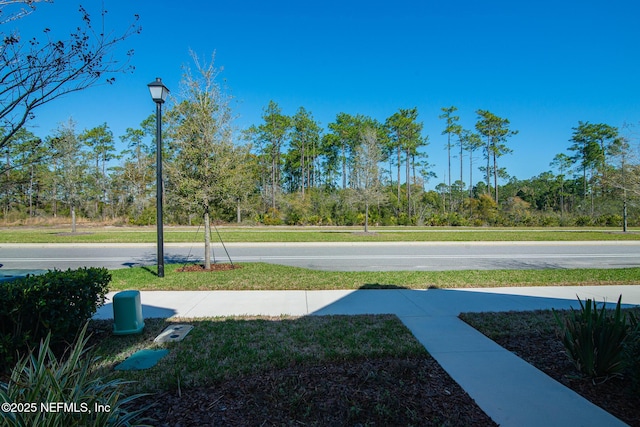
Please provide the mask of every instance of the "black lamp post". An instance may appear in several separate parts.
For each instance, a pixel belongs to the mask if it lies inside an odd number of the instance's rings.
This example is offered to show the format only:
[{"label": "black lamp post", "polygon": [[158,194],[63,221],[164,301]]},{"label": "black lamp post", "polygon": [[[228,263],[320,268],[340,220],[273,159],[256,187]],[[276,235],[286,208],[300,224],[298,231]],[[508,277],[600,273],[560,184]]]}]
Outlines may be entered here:
[{"label": "black lamp post", "polygon": [[157,249],[158,277],[164,277],[164,263],[163,240],[163,203],[162,195],[163,191],[162,184],[162,111],[162,105],[168,96],[169,90],[162,82],[160,78],[156,78],[156,80],[148,84],[152,99],[156,104],[156,166],[157,164],[156,177],[157,207]]}]

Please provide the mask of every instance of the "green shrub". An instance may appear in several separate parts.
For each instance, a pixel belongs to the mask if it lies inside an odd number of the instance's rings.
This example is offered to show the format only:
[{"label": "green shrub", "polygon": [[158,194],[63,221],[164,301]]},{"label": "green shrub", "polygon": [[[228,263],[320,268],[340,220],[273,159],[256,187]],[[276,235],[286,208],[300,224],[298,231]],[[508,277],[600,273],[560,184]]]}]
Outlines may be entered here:
[{"label": "green shrub", "polygon": [[298,212],[294,211],[290,211],[287,215],[285,221],[286,225],[302,225],[302,218]]},{"label": "green shrub", "polygon": [[621,374],[625,367],[625,358],[624,349],[625,339],[630,331],[630,327],[627,323],[626,316],[621,313],[621,295],[612,314],[608,313],[604,303],[599,311],[594,300],[587,299],[585,304],[579,299],[581,310],[577,311],[572,309],[568,316],[562,320],[554,309],[555,320],[563,330],[563,343],[568,354],[577,369],[584,374],[593,378]]},{"label": "green shrub", "polygon": [[312,225],[318,226],[323,225],[323,220],[321,216],[317,215],[311,215],[306,218],[304,222],[307,224]]},{"label": "green shrub", "polygon": [[17,353],[24,352],[30,347],[35,347],[50,332],[52,346],[66,341],[70,342],[76,336],[79,329],[95,312],[105,302],[105,298],[112,275],[104,268],[80,268],[82,269],[64,271],[54,270],[41,275],[31,275],[11,281],[0,283],[0,358],[0,366],[10,366]]},{"label": "green shrub", "polygon": [[156,206],[149,206],[144,209],[140,214],[134,215],[128,218],[129,225],[147,226],[156,224],[156,218],[157,220],[156,211]]},{"label": "green shrub", "polygon": [[544,214],[540,219],[540,225],[546,227],[557,227],[561,225],[561,219],[562,218],[557,215],[553,214]]},{"label": "green shrub", "polygon": [[563,227],[572,227],[577,225],[576,220],[574,216],[567,214],[565,214],[561,217],[560,222],[560,226]]},{"label": "green shrub", "polygon": [[[38,353],[32,352],[19,360],[12,370],[8,382],[0,384],[0,403],[17,405],[13,412],[4,410],[0,412],[1,425],[22,427],[27,426],[47,427],[52,426],[131,426],[146,408],[129,412],[123,407],[142,395],[135,395],[122,399],[123,389],[129,382],[118,379],[106,382],[92,374],[91,366],[97,359],[89,357],[86,347],[86,324],[65,359],[57,358],[50,346],[51,333],[47,335],[41,344]],[[53,411],[47,411],[48,405],[60,403],[72,405],[66,409],[53,406]]]},{"label": "green shrub", "polygon": [[623,222],[623,218],[621,215],[613,214],[607,214],[599,216],[596,220],[596,224],[600,226],[617,227],[621,227]]},{"label": "green shrub", "polygon": [[582,215],[575,218],[575,225],[580,227],[593,225],[593,221],[591,217]]},{"label": "green shrub", "polygon": [[411,220],[411,218],[405,213],[403,212],[399,214],[397,218],[397,225],[405,226],[409,226],[412,225]]},{"label": "green shrub", "polygon": [[280,214],[280,212],[276,209],[270,208],[268,212],[262,217],[262,223],[265,225],[282,225],[282,220]]},{"label": "green shrub", "polygon": [[449,214],[449,222],[451,226],[468,226],[469,224],[469,220],[458,213],[456,212],[452,212],[454,213]]}]

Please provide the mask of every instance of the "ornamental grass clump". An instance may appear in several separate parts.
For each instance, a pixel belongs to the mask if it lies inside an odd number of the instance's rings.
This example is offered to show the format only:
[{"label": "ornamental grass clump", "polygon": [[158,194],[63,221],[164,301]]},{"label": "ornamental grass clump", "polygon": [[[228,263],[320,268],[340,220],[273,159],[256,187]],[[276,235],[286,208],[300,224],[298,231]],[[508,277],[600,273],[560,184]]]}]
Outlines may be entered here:
[{"label": "ornamental grass clump", "polygon": [[47,335],[36,354],[35,350],[21,358],[15,365],[7,382],[0,382],[0,403],[2,407],[0,414],[0,425],[13,427],[102,426],[122,426],[139,425],[136,420],[147,407],[133,411],[126,410],[126,405],[142,395],[123,396],[124,386],[131,382],[116,379],[107,382],[93,373],[91,367],[97,360],[89,355],[86,346],[88,340],[85,336],[87,325],[85,325],[66,357],[58,358],[50,347],[51,334]]},{"label": "ornamental grass clump", "polygon": [[580,310],[571,309],[570,313],[562,319],[554,309],[554,316],[563,333],[562,340],[568,355],[578,371],[592,378],[601,378],[609,376],[622,374],[626,366],[625,341],[630,332],[631,327],[627,322],[626,314],[621,313],[621,295],[615,309],[611,312],[605,309],[605,304],[598,310],[595,300],[587,299],[584,304],[579,298]]},{"label": "ornamental grass clump", "polygon": [[625,342],[625,354],[627,361],[627,366],[626,375],[628,375],[631,380],[631,384],[632,392],[636,395],[640,397],[640,322],[637,316],[635,316],[631,311],[630,316],[631,330]]}]

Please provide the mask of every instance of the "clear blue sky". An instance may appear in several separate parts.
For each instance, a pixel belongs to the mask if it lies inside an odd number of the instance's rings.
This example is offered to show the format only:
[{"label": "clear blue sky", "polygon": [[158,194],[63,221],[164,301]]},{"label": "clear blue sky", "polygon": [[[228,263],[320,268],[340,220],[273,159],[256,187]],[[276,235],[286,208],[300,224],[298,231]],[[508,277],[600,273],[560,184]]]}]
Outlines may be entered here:
[{"label": "clear blue sky", "polygon": [[[511,121],[511,128],[520,132],[508,142],[514,153],[500,160],[510,175],[525,179],[550,169],[549,164],[556,154],[567,150],[572,131],[579,120],[620,126],[625,122],[640,123],[640,3],[636,0],[581,1],[545,0],[364,1],[335,0],[325,1],[148,1],[104,1],[109,29],[122,30],[138,13],[143,33],[128,40],[126,47],[135,49],[134,74],[118,75],[114,86],[95,87],[67,97],[38,110],[32,131],[43,137],[59,123],[73,117],[80,131],[107,122],[117,138],[128,127],[135,127],[154,110],[146,85],[158,76],[177,94],[183,65],[190,65],[189,48],[207,60],[215,50],[217,66],[225,68],[222,75],[236,101],[234,108],[238,129],[259,123],[262,110],[271,99],[278,103],[285,114],[293,114],[302,105],[325,127],[340,112],[369,115],[382,121],[401,108],[417,107],[431,144],[425,149],[438,177],[429,186],[444,182],[447,165],[440,107],[456,105],[462,126],[473,130],[477,109],[485,109]],[[55,31],[67,31],[76,27],[80,18],[75,0],[58,0],[53,4],[41,4],[33,15],[17,22],[25,34],[48,27]],[[453,159],[453,179],[459,178],[459,160]],[[468,181],[467,158],[463,177]],[[474,172],[474,182],[481,178],[480,172]]]}]

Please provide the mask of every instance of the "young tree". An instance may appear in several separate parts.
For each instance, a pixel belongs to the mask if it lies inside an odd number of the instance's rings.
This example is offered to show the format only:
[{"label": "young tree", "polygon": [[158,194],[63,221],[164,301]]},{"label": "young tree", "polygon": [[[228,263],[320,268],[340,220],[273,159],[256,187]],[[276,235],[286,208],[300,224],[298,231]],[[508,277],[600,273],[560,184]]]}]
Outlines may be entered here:
[{"label": "young tree", "polygon": [[353,191],[352,200],[358,203],[363,203],[365,207],[365,215],[364,232],[367,233],[369,229],[369,208],[372,203],[378,203],[382,201],[384,197],[384,193],[380,179],[380,171],[379,164],[382,158],[380,147],[378,141],[378,131],[373,127],[365,127],[361,133],[361,144],[358,145],[355,150],[351,169],[350,184]]},{"label": "young tree", "polygon": [[[128,51],[126,60],[122,62],[116,59],[116,51],[124,41],[141,30],[137,23],[137,14],[133,23],[121,35],[116,35],[104,28],[95,28],[90,15],[84,7],[80,6],[79,10],[81,23],[66,39],[58,40],[53,37],[49,28],[43,29],[42,37],[22,40],[17,26],[12,28],[11,22],[28,14],[19,10],[12,13],[0,23],[0,35],[3,39],[0,43],[0,125],[5,131],[0,138],[0,149],[9,143],[13,135],[34,117],[34,110],[66,94],[83,90],[98,83],[103,79],[109,84],[115,81],[113,74],[132,71],[128,63],[133,51]],[[0,2],[0,14],[8,10],[10,3],[22,3],[33,10],[37,1],[25,0],[14,2],[10,1]],[[103,8],[101,14],[103,23],[106,12]]]},{"label": "young tree", "polygon": [[486,138],[485,155],[487,159],[486,172],[487,184],[488,190],[490,187],[490,174],[493,173],[494,183],[494,201],[498,204],[498,176],[507,174],[504,171],[498,168],[497,159],[505,154],[509,154],[513,151],[505,145],[507,139],[517,134],[519,131],[509,130],[510,123],[508,119],[501,118],[486,110],[477,110],[478,120],[475,126],[480,135]]},{"label": "young tree", "polygon": [[189,67],[185,67],[181,85],[180,98],[167,115],[170,119],[170,135],[176,151],[174,160],[169,166],[171,196],[179,199],[181,206],[202,216],[205,229],[205,268],[211,268],[210,226],[212,209],[229,199],[229,183],[238,168],[244,160],[238,156],[232,141],[232,119],[228,96],[224,94],[216,79],[220,71],[214,66],[214,55],[209,63],[201,63],[192,51],[191,56],[195,64],[197,74],[193,75]]}]

